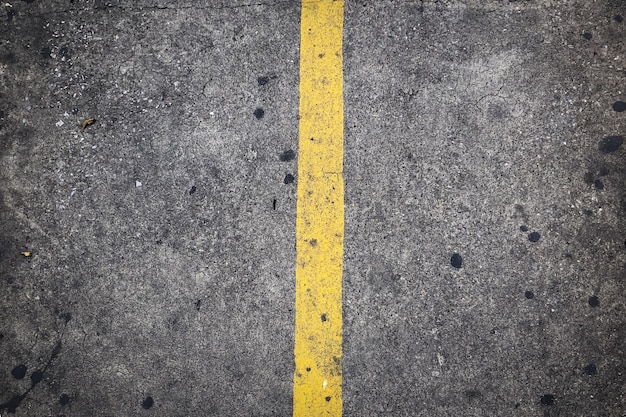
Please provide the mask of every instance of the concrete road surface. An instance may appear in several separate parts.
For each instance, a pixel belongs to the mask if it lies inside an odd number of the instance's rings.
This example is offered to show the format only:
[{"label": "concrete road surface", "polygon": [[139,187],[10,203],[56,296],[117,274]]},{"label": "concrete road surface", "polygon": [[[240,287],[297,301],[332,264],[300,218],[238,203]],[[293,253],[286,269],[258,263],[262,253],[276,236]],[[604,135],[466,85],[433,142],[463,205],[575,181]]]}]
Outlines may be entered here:
[{"label": "concrete road surface", "polygon": [[[0,4],[0,416],[292,416],[293,404],[299,81],[300,1],[11,0]],[[343,252],[343,416],[473,416],[620,417],[626,412],[626,146],[626,4],[620,0],[346,0],[343,29],[345,232]]]}]

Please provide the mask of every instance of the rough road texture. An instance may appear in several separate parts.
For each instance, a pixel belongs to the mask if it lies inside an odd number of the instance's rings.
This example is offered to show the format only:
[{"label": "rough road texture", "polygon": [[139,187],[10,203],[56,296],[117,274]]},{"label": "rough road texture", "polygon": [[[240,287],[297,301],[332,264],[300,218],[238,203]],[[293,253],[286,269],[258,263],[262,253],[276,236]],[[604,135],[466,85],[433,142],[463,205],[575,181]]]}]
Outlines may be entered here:
[{"label": "rough road texture", "polygon": [[[295,194],[297,165],[299,2],[294,2],[22,1],[0,5],[0,416],[290,416],[292,406]],[[344,36],[346,230],[344,284],[344,416],[622,416],[626,405],[626,221],[626,168],[623,138],[626,134],[626,10],[622,1],[346,1]]]}]

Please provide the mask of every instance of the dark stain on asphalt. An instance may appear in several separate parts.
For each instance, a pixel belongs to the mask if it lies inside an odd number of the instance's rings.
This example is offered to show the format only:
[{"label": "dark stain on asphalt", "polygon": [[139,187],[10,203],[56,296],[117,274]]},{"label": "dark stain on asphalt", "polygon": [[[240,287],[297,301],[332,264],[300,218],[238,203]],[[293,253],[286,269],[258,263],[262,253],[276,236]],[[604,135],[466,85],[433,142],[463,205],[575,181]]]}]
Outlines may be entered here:
[{"label": "dark stain on asphalt", "polygon": [[457,253],[454,253],[451,257],[451,258],[450,262],[453,267],[458,269],[462,267],[462,264],[463,260],[461,255]]},{"label": "dark stain on asphalt", "polygon": [[269,74],[271,75],[264,75],[257,77],[257,81],[260,86],[262,86],[266,85],[271,81],[278,78],[278,76],[274,74]]},{"label": "dark stain on asphalt", "polygon": [[554,404],[555,400],[555,396],[552,394],[545,394],[541,397],[540,402],[541,404],[546,406],[550,406]]},{"label": "dark stain on asphalt", "polygon": [[260,119],[264,117],[265,112],[262,108],[258,107],[260,108],[255,109],[254,113],[253,111],[254,116],[258,119]]},{"label": "dark stain on asphalt", "polygon": [[596,295],[589,297],[588,302],[589,305],[593,308],[599,307],[600,303],[599,299]]},{"label": "dark stain on asphalt", "polygon": [[287,174],[284,179],[284,183],[286,184],[290,184],[294,182],[295,178],[292,174]]},{"label": "dark stain on asphalt", "polygon": [[66,324],[72,319],[72,315],[70,312],[66,312],[59,315],[60,320],[61,318]]},{"label": "dark stain on asphalt", "polygon": [[529,241],[535,243],[539,241],[541,237],[540,233],[536,232],[531,232],[528,236]]},{"label": "dark stain on asphalt", "polygon": [[193,185],[189,191],[189,195],[193,195],[197,190],[197,188],[194,184],[194,187]]},{"label": "dark stain on asphalt", "polygon": [[594,181],[594,185],[596,189],[601,190],[605,189],[604,188],[604,185],[602,181],[599,179],[598,179]]},{"label": "dark stain on asphalt", "polygon": [[592,363],[587,365],[583,368],[584,373],[588,375],[596,375],[597,373],[597,368],[595,364]]},{"label": "dark stain on asphalt", "polygon": [[470,390],[466,390],[464,393],[466,397],[470,400],[476,399],[482,396],[481,392],[478,390],[472,389]]},{"label": "dark stain on asphalt", "polygon": [[42,58],[47,59],[51,58],[51,48],[47,47],[43,47],[40,51],[40,56],[41,54]]},{"label": "dark stain on asphalt", "polygon": [[59,403],[62,407],[63,406],[67,405],[70,401],[71,400],[68,394],[62,394],[59,398]]},{"label": "dark stain on asphalt", "polygon": [[622,23],[623,21],[624,20],[622,15],[617,14],[617,15],[614,16],[614,20],[619,23]]},{"label": "dark stain on asphalt", "polygon": [[279,160],[283,162],[291,161],[291,160],[295,159],[295,152],[292,150],[288,150],[283,152],[279,155]]},{"label": "dark stain on asphalt", "polygon": [[616,151],[620,148],[624,141],[624,137],[615,135],[617,136],[608,136],[603,138],[599,143],[599,150],[604,153],[611,153]]},{"label": "dark stain on asphalt", "polygon": [[584,32],[582,35],[583,38],[587,40],[591,40],[593,36],[592,33],[588,32]]},{"label": "dark stain on asphalt", "polygon": [[612,106],[613,110],[617,112],[624,112],[626,109],[626,102],[620,101],[615,101]]},{"label": "dark stain on asphalt", "polygon": [[534,297],[534,293],[532,291],[528,290],[525,293],[525,297],[528,299],[533,299]]},{"label": "dark stain on asphalt", "polygon": [[321,316],[321,320],[322,322],[326,322],[327,320],[327,316],[326,314],[322,314]]},{"label": "dark stain on asphalt", "polygon": [[3,57],[2,59],[3,63],[8,64],[12,64],[16,62],[17,61],[16,56],[13,52],[7,52]]},{"label": "dark stain on asphalt", "polygon": [[194,304],[197,311],[199,311],[201,307],[202,301],[201,299],[198,299]]},{"label": "dark stain on asphalt", "polygon": [[32,386],[35,386],[36,385],[43,380],[43,375],[44,377],[43,371],[39,370],[35,370],[31,375],[31,380]]},{"label": "dark stain on asphalt", "polygon": [[527,232],[529,230],[527,226],[525,225],[521,225],[520,227],[520,231],[525,232]]},{"label": "dark stain on asphalt", "polygon": [[[5,410],[9,413],[15,413],[17,409],[35,386],[43,379],[45,371],[56,357],[60,354],[62,347],[61,341],[58,341],[52,350],[47,362],[42,370],[34,371],[31,375],[31,386],[23,394],[14,396],[7,402],[0,404],[0,412]],[[18,377],[23,370],[24,375],[16,379],[22,379],[26,373],[26,365],[18,365]],[[23,366],[23,369],[20,367]]]},{"label": "dark stain on asphalt", "polygon": [[13,396],[10,400],[2,404],[0,404],[0,410],[5,410],[9,413],[15,413],[17,409],[30,391],[30,389],[25,392],[25,393],[21,395],[17,395]]},{"label": "dark stain on asphalt", "polygon": [[152,396],[148,396],[143,400],[142,404],[142,408],[146,409],[146,410],[151,408],[154,404],[154,400]]},{"label": "dark stain on asphalt", "polygon": [[24,378],[26,374],[27,370],[27,368],[24,364],[20,364],[13,368],[11,372],[14,378],[19,380]]}]

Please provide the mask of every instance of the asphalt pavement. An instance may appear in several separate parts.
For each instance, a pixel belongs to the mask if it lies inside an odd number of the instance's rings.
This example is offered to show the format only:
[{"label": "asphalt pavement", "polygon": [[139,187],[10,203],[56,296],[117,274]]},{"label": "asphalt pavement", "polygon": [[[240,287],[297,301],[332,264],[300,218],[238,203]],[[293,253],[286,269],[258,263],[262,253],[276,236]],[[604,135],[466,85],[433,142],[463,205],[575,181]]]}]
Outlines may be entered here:
[{"label": "asphalt pavement", "polygon": [[[299,1],[12,0],[0,6],[0,416],[291,416],[293,407],[299,75],[301,6]],[[347,1],[343,29],[345,232],[343,262],[343,327],[342,388],[344,416],[546,416],[620,417],[626,412],[626,150],[626,6],[622,0],[499,0]]]}]

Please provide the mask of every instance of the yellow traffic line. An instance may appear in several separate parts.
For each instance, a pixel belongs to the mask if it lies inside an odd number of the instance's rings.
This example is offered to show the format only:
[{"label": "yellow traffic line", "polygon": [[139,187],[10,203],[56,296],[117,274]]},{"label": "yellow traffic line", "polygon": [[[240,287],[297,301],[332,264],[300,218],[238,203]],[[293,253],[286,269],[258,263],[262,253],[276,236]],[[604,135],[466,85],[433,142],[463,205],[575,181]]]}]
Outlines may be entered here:
[{"label": "yellow traffic line", "polygon": [[342,61],[343,1],[323,0],[303,0],[301,19],[299,135],[296,241],[296,291],[295,314],[295,363],[293,409],[293,417],[316,416],[342,416],[342,284],[344,217],[343,152],[343,65]]}]

